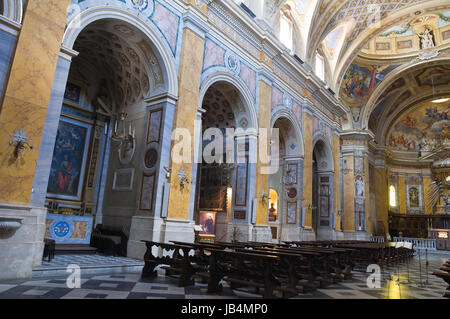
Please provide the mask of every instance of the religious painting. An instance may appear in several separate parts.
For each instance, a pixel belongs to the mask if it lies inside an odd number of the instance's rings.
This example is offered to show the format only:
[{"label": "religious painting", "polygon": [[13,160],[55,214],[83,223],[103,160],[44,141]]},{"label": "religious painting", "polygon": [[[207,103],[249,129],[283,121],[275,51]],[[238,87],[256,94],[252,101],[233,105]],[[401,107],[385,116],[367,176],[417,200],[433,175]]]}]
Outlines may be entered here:
[{"label": "religious painting", "polygon": [[298,166],[296,163],[292,163],[287,165],[287,170],[286,175],[288,184],[292,185],[296,185],[297,184],[298,172]]},{"label": "religious painting", "polygon": [[81,200],[81,196],[85,169],[90,137],[91,125],[70,119],[61,117],[58,128],[50,172],[49,181],[47,191],[47,196],[51,198],[57,198],[71,200]]},{"label": "religious painting", "polygon": [[66,89],[65,87],[64,99],[66,103],[71,104],[77,106],[81,104],[82,93],[82,89],[81,86],[70,82],[67,82]]},{"label": "religious painting", "polygon": [[354,107],[360,107],[364,105],[377,86],[377,84],[383,80],[385,76],[385,72],[388,71],[389,66],[366,66],[360,65],[353,63],[355,64],[351,64],[344,76],[341,86],[340,93],[341,98],[345,101],[347,105]]},{"label": "religious painting", "polygon": [[209,211],[200,211],[199,214],[199,223],[203,230],[199,232],[199,234],[206,235],[214,235],[215,233],[216,213],[217,212]]},{"label": "religious painting", "polygon": [[247,190],[247,186],[248,166],[248,162],[247,164],[248,159],[246,157],[246,163],[243,163],[237,164],[236,170],[235,197],[235,206],[246,206]]},{"label": "religious painting", "polygon": [[329,217],[329,198],[330,194],[329,189],[329,185],[320,185],[320,193],[319,191],[320,199],[320,216],[323,217]]},{"label": "religious painting", "polygon": [[417,188],[415,187],[411,187],[408,192],[409,200],[409,206],[412,207],[419,207],[419,192]]},{"label": "religious painting", "polygon": [[450,81],[450,67],[442,66],[438,66],[434,68],[428,68],[422,71],[423,72],[418,72],[415,76],[416,81],[418,82],[420,86],[430,86],[430,87],[438,85],[447,85]]},{"label": "religious painting", "polygon": [[287,224],[296,224],[297,222],[297,203],[296,201],[290,202],[288,200],[287,205],[287,216],[286,221],[287,219]]},{"label": "religious painting", "polygon": [[450,126],[450,120],[449,116],[450,108],[450,103],[434,104],[425,102],[401,116],[394,124],[387,135],[386,145],[394,150],[403,151],[420,152],[423,154],[438,146],[438,140],[443,136]]}]

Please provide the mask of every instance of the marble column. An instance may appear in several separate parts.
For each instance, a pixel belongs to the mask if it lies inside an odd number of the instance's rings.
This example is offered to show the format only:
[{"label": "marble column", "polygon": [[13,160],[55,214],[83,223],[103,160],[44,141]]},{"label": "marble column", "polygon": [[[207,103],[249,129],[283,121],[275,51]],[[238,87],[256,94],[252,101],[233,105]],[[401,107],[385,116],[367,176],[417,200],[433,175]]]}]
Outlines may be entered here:
[{"label": "marble column", "polygon": [[[190,134],[189,162],[175,162],[172,155],[170,166],[170,191],[168,202],[165,236],[165,241],[180,239],[184,241],[194,241],[193,221],[192,221],[194,205],[189,205],[192,198],[192,193],[195,192],[196,178],[196,172],[194,166],[198,165],[194,161],[194,154],[197,150],[195,146],[197,111],[199,100],[199,92],[201,71],[202,67],[205,30],[199,22],[190,16],[185,16],[184,20],[183,41],[181,51],[180,63],[178,79],[179,79],[179,95],[175,115],[173,128],[185,130]],[[182,187],[180,178],[183,174],[191,183],[185,183]]]},{"label": "marble column", "polygon": [[[379,154],[375,155],[374,180],[373,182],[375,190],[375,203],[376,217],[377,225],[375,226],[376,234],[385,236],[384,235],[389,232],[389,218],[388,216],[389,208],[388,204],[389,200],[389,195],[388,190],[389,190],[387,169],[386,166],[385,155],[384,151]],[[382,224],[383,229],[380,229]]]},{"label": "marble column", "polygon": [[313,139],[312,141],[313,133],[313,117],[311,112],[308,108],[304,108],[304,151],[303,174],[303,202],[302,207],[305,214],[304,221],[304,229],[312,230],[312,204],[313,166]]},{"label": "marble column", "polygon": [[366,131],[353,131],[351,132],[345,132],[341,134],[342,142],[342,146],[344,182],[344,238],[349,239],[365,240],[370,238],[368,231],[370,228],[370,216],[369,183],[368,142],[372,137],[371,133]]},{"label": "marble column", "polygon": [[[43,238],[45,230],[46,209],[41,205],[42,201],[37,201],[38,206],[31,202],[32,192],[38,159],[53,86],[55,73],[60,57],[60,51],[70,0],[51,0],[47,1],[29,0],[12,61],[9,78],[6,85],[0,116],[0,219],[14,221],[20,226],[17,230],[0,234],[0,278],[23,278],[30,277],[32,268],[39,265],[42,258]],[[10,145],[13,133],[22,131],[27,137],[32,149],[26,147],[19,155],[16,151],[15,144]]]},{"label": "marble column", "polygon": [[[262,199],[262,192],[269,197],[269,175],[270,171],[269,167],[269,163],[263,163],[261,160],[268,159],[269,154],[268,153],[270,144],[271,120],[270,111],[271,113],[271,104],[270,106],[272,88],[270,80],[264,78],[258,82],[259,88],[258,90],[259,94],[258,99],[259,103],[258,108],[258,122],[259,130],[265,130],[265,141],[259,140],[258,147],[254,150],[258,149],[258,156],[254,156],[257,160],[256,165],[256,172],[254,196],[256,199],[256,221],[254,229],[254,239],[258,241],[271,241],[271,234],[270,229],[267,224],[268,214],[268,199]],[[263,135],[259,134],[259,139],[261,139]],[[262,147],[265,144],[267,148]]]},{"label": "marble column", "polygon": [[334,204],[335,224],[335,231],[341,231],[341,216],[342,212],[341,207],[341,188],[340,179],[341,169],[340,164],[341,144],[339,135],[334,131],[333,138],[333,148],[334,170],[333,186],[334,188]]}]

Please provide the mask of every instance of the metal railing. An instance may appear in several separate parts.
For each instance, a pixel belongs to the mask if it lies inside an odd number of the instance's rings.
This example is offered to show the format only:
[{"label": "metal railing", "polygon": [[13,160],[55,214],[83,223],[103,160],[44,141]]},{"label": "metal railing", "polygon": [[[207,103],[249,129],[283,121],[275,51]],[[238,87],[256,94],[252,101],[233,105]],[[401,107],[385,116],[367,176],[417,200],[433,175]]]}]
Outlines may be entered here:
[{"label": "metal railing", "polygon": [[408,242],[413,244],[413,248],[416,249],[421,249],[436,250],[436,243],[435,239],[414,238],[400,237],[393,237],[393,241],[396,242]]},{"label": "metal railing", "polygon": [[376,242],[381,243],[385,242],[385,237],[383,236],[372,236],[371,239],[372,242]]}]

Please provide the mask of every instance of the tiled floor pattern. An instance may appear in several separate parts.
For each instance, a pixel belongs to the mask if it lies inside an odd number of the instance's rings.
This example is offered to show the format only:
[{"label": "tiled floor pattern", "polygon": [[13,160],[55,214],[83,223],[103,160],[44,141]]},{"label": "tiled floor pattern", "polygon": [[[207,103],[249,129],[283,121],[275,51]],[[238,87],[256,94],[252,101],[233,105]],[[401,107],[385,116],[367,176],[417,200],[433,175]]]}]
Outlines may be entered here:
[{"label": "tiled floor pattern", "polygon": [[[135,260],[123,259],[119,257],[91,256],[75,256],[58,256],[50,263],[44,263],[42,267],[64,267],[68,264],[83,261],[81,273],[81,287],[72,289],[68,287],[66,282],[68,275],[55,277],[0,281],[0,299],[13,298],[82,299],[86,298],[93,299],[120,299],[173,298],[177,299],[246,298],[261,298],[254,293],[232,290],[225,282],[223,291],[219,294],[206,294],[206,285],[199,283],[189,287],[177,287],[176,279],[164,276],[164,272],[159,270],[159,276],[154,279],[142,279],[139,272],[116,274],[83,274],[83,266],[109,262],[110,265],[118,262],[135,263]],[[369,275],[365,269],[355,269],[352,279],[309,293],[299,295],[294,298],[359,299],[441,299],[446,286],[445,282],[439,278],[430,274],[435,270],[439,268],[442,263],[450,258],[450,254],[440,253],[433,253],[428,255],[429,266],[427,271],[425,259],[421,256],[421,264],[417,255],[407,265],[391,266],[382,269],[381,288],[368,288],[366,282]]]}]

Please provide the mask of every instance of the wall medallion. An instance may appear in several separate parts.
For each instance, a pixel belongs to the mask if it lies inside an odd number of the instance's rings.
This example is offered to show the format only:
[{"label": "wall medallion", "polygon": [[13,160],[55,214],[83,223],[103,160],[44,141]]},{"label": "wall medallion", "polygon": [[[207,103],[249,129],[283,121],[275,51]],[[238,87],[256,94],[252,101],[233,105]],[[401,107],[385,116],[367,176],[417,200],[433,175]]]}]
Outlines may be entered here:
[{"label": "wall medallion", "polygon": [[158,160],[158,153],[153,147],[146,152],[144,160],[145,167],[149,169],[153,168],[156,164]]}]

